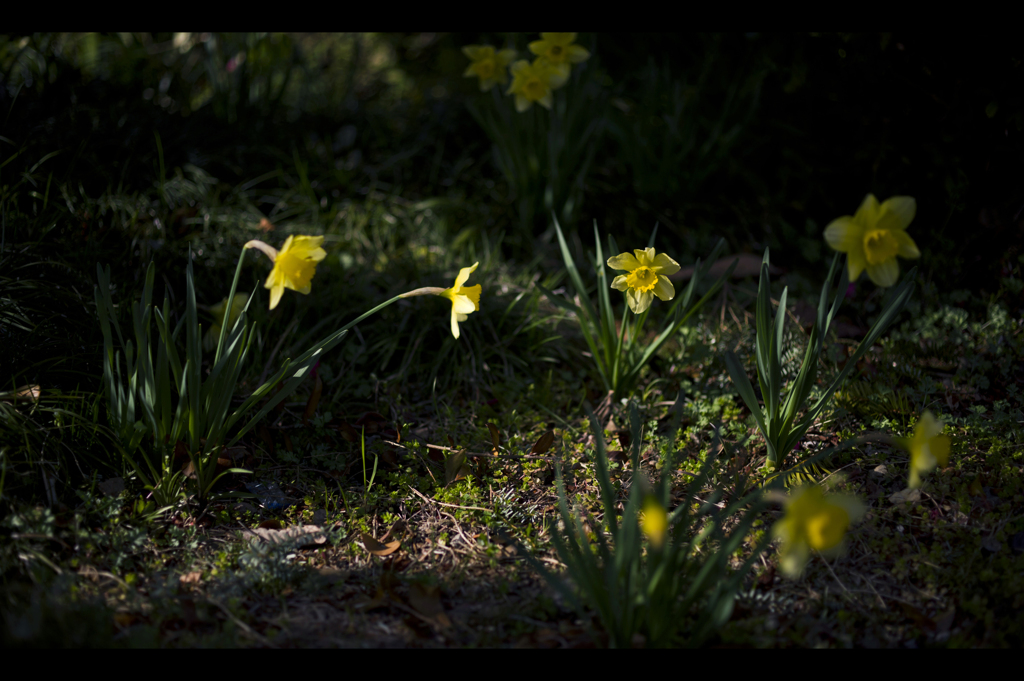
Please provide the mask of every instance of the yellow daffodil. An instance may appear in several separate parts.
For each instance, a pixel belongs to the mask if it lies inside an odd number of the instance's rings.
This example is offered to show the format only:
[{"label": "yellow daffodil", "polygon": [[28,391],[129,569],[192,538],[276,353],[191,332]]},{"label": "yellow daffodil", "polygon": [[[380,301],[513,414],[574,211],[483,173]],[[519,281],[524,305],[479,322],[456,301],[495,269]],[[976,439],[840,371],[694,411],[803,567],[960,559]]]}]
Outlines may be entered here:
[{"label": "yellow daffodil", "polygon": [[797,492],[785,502],[787,507],[785,517],[774,525],[772,532],[775,537],[782,539],[783,545],[780,554],[780,566],[784,574],[794,578],[800,575],[812,549],[828,554],[840,550],[843,538],[851,523],[860,519],[864,512],[864,505],[855,498],[836,495],[826,498],[818,485],[811,485]]},{"label": "yellow daffodil", "polygon": [[655,254],[655,249],[651,247],[643,250],[635,249],[633,254],[625,253],[609,258],[606,264],[613,269],[629,271],[627,275],[617,275],[610,286],[616,290],[625,291],[628,305],[635,314],[640,314],[648,309],[655,295],[663,301],[673,300],[675,292],[673,284],[666,276],[678,272],[681,266],[665,254]]},{"label": "yellow daffodil", "polygon": [[668,528],[668,516],[666,510],[653,495],[648,495],[644,501],[641,522],[641,530],[651,543],[654,548],[659,549],[664,545]]},{"label": "yellow daffodil", "polygon": [[531,42],[528,46],[529,50],[538,57],[545,60],[562,75],[562,84],[568,77],[571,65],[581,63],[590,57],[589,51],[574,43],[577,33],[541,33],[542,40]]},{"label": "yellow daffodil", "polygon": [[466,321],[468,314],[479,310],[479,301],[481,293],[481,284],[468,287],[463,286],[471,274],[477,268],[479,263],[475,263],[470,267],[462,268],[459,273],[452,288],[443,290],[438,294],[452,301],[451,331],[457,340],[460,335],[458,323]]},{"label": "yellow daffodil", "polygon": [[921,475],[929,472],[937,466],[945,467],[948,463],[951,444],[950,438],[941,434],[943,427],[943,423],[934,417],[929,411],[925,411],[917,424],[912,439],[902,439],[901,443],[908,449],[910,456],[909,488],[913,489],[921,487]]},{"label": "yellow daffodil", "polygon": [[849,281],[854,282],[865,269],[873,282],[880,287],[889,287],[896,283],[899,273],[896,256],[907,258],[918,258],[921,254],[913,240],[905,231],[916,214],[916,202],[912,197],[900,196],[892,197],[880,205],[874,195],[868,194],[855,215],[837,218],[827,226],[824,235],[832,249],[848,254]]},{"label": "yellow daffodil", "polygon": [[525,60],[516,61],[512,66],[513,81],[506,94],[515,94],[516,109],[519,113],[528,110],[535,101],[547,109],[551,109],[552,103],[552,90],[561,86],[567,78],[567,73],[563,74],[561,70],[542,59],[537,59],[531,64]]},{"label": "yellow daffodil", "polygon": [[[228,299],[226,298],[210,309],[215,320],[204,337],[203,344],[205,350],[210,351],[215,347],[219,339],[225,315],[228,310]],[[247,294],[239,293],[234,296],[228,317],[227,325],[229,329],[233,327],[248,300]]]},{"label": "yellow daffodil", "polygon": [[406,292],[397,297],[404,298],[427,295],[439,295],[452,301],[451,331],[457,340],[460,336],[458,323],[466,321],[468,314],[479,310],[479,300],[481,293],[481,285],[476,285],[468,287],[463,286],[468,279],[471,273],[475,271],[479,263],[475,263],[470,267],[462,268],[455,281],[454,286],[448,289],[443,289],[439,287],[425,287]]},{"label": "yellow daffodil", "polygon": [[481,92],[490,90],[495,84],[504,84],[508,81],[507,68],[509,64],[516,56],[515,50],[507,49],[495,51],[494,47],[487,45],[469,45],[463,47],[462,51],[472,61],[464,73],[465,77],[478,77]]},{"label": "yellow daffodil", "polygon": [[316,264],[326,258],[326,251],[321,247],[324,237],[296,236],[289,236],[280,252],[260,241],[254,240],[245,244],[245,248],[257,248],[266,254],[273,262],[274,266],[264,286],[271,291],[270,308],[272,311],[278,304],[285,288],[308,294],[311,289],[311,281],[315,273]]}]

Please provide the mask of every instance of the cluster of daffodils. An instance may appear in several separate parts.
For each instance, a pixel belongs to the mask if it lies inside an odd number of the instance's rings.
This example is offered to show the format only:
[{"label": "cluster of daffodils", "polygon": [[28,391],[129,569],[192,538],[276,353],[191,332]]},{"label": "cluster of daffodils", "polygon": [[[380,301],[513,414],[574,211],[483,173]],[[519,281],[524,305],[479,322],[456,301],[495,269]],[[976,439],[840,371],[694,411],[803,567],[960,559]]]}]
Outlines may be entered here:
[{"label": "cluster of daffodils", "polygon": [[520,113],[528,110],[535,102],[548,109],[552,107],[552,92],[563,86],[568,79],[573,64],[582,63],[590,57],[590,52],[575,43],[577,33],[541,33],[541,40],[530,42],[528,48],[535,57],[533,61],[521,60],[513,61],[517,55],[515,50],[507,49],[496,51],[494,47],[486,45],[469,45],[462,48],[464,53],[471,61],[463,76],[479,78],[480,91],[487,91],[498,84],[505,86],[511,71],[512,82],[505,94],[514,95],[516,108]]},{"label": "cluster of daffodils", "polygon": [[[866,509],[860,501],[852,497],[840,495],[825,496],[818,485],[801,488],[783,501],[787,509],[784,518],[775,524],[772,533],[783,542],[780,554],[780,567],[785,575],[795,578],[801,574],[813,548],[825,556],[834,556],[841,551],[845,534],[850,525],[863,517]],[[919,488],[922,483],[921,477],[938,466],[945,467],[948,463],[951,443],[950,438],[942,434],[943,424],[926,410],[917,424],[912,438],[897,439],[897,444],[909,451],[910,459],[908,488]]]},{"label": "cluster of daffodils", "polygon": [[[326,252],[322,247],[324,237],[298,236],[289,236],[282,248],[278,250],[260,240],[252,240],[245,244],[244,249],[254,248],[264,253],[273,262],[273,268],[263,287],[270,290],[270,310],[277,308],[285,288],[309,295],[316,267],[326,256]],[[470,267],[462,268],[452,288],[427,287],[401,294],[400,298],[431,294],[449,299],[452,303],[451,332],[457,340],[460,336],[458,324],[467,320],[468,314],[479,310],[479,301],[482,290],[480,285],[465,286],[471,273],[475,271],[479,262]],[[229,326],[234,322],[247,300],[245,294],[237,294],[232,305]],[[227,305],[227,299],[211,310],[218,317],[213,331],[219,335]]]}]

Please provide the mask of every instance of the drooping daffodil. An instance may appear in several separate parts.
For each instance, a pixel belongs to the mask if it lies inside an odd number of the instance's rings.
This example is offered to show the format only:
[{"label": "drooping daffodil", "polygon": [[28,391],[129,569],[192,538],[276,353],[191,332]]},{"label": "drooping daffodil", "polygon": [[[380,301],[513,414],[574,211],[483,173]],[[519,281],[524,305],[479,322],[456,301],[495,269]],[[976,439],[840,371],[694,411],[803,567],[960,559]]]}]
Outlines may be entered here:
[{"label": "drooping daffodil", "polygon": [[541,33],[541,40],[529,43],[528,48],[534,55],[545,60],[563,76],[563,81],[568,78],[571,65],[581,63],[590,57],[589,51],[574,43],[577,33]]},{"label": "drooping daffodil", "polygon": [[491,45],[467,45],[462,48],[463,53],[472,61],[464,73],[465,77],[479,77],[480,92],[488,91],[496,84],[505,84],[508,80],[507,68],[509,64],[516,56],[515,50],[507,49],[497,51]]},{"label": "drooping daffodil", "polygon": [[544,59],[538,58],[532,64],[525,60],[516,61],[511,68],[513,80],[506,94],[513,94],[515,98],[515,105],[518,112],[524,112],[530,108],[534,102],[550,110],[553,102],[552,91],[564,84],[568,76],[568,72],[564,72],[559,68],[553,66]]},{"label": "drooping daffodil", "polygon": [[943,429],[943,423],[934,417],[930,411],[925,411],[916,425],[913,438],[901,440],[901,444],[908,449],[910,456],[909,488],[913,489],[921,487],[921,475],[929,472],[937,466],[945,467],[948,463],[951,445],[950,437],[941,434]]},{"label": "drooping daffodil", "polygon": [[203,341],[204,350],[210,351],[217,345],[221,332],[221,328],[224,323],[225,313],[228,313],[227,328],[232,328],[248,301],[248,295],[243,293],[237,293],[234,297],[229,310],[227,297],[219,303],[209,309],[215,320],[205,335]]},{"label": "drooping daffodil", "polygon": [[785,575],[794,579],[801,574],[812,549],[830,555],[840,550],[844,536],[851,523],[860,520],[865,510],[863,504],[857,499],[840,495],[832,495],[826,498],[818,485],[811,485],[799,490],[785,500],[786,514],[783,519],[775,523],[772,530],[774,536],[782,540],[783,544],[780,553],[780,567]]},{"label": "drooping daffodil", "polygon": [[664,253],[656,254],[654,247],[645,249],[635,249],[633,254],[625,253],[609,258],[607,262],[608,266],[617,270],[626,270],[629,274],[616,276],[610,286],[616,290],[625,291],[628,305],[635,314],[640,314],[648,309],[655,295],[663,301],[673,300],[675,292],[673,284],[666,275],[671,275],[679,271],[680,265]]},{"label": "drooping daffodil", "polygon": [[476,271],[479,262],[470,267],[462,268],[459,273],[452,288],[447,289],[438,294],[452,301],[451,329],[454,337],[458,339],[460,335],[458,323],[466,321],[470,313],[479,310],[479,301],[482,288],[479,284],[468,287],[464,286],[472,272]]},{"label": "drooping daffodil", "polygon": [[470,267],[461,268],[452,288],[444,289],[437,287],[427,287],[416,289],[402,294],[398,297],[405,298],[424,295],[437,295],[447,298],[452,302],[451,325],[451,331],[456,339],[460,338],[460,333],[458,324],[467,320],[469,314],[479,310],[479,301],[482,289],[481,285],[464,286],[472,272],[476,270],[480,263],[475,263]]},{"label": "drooping daffodil", "polygon": [[316,265],[326,257],[326,252],[321,246],[324,236],[289,236],[281,250],[277,250],[262,241],[252,240],[245,244],[245,248],[256,248],[268,256],[273,261],[274,266],[264,286],[271,291],[270,300],[270,310],[276,309],[285,288],[308,294],[311,289],[311,281],[315,273]]},{"label": "drooping daffodil", "polygon": [[826,228],[824,235],[830,246],[837,251],[847,253],[849,280],[853,283],[865,269],[873,282],[878,286],[887,287],[894,285],[899,277],[899,265],[895,257],[918,258],[920,253],[915,243],[906,231],[916,212],[915,198],[904,196],[893,197],[880,204],[873,194],[868,194],[854,216],[843,216],[832,221]]}]

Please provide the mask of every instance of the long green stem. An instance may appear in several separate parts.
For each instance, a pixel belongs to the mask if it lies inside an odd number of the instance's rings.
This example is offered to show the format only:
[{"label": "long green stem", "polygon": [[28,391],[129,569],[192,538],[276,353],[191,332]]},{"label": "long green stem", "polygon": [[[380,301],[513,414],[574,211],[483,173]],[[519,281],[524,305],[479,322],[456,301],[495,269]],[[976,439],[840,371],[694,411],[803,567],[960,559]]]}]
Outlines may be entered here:
[{"label": "long green stem", "polygon": [[216,350],[213,366],[216,366],[220,359],[224,341],[227,331],[228,321],[231,317],[231,311],[233,308],[233,303],[246,251],[247,250],[243,248],[240,254],[235,273],[227,300],[227,306],[225,309],[224,316],[220,323],[221,328]]}]

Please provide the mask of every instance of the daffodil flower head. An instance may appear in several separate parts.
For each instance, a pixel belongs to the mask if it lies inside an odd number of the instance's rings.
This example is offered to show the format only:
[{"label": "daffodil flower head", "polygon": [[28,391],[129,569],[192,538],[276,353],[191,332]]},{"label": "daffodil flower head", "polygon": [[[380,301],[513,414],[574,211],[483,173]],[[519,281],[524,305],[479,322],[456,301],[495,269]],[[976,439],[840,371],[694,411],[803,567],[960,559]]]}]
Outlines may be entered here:
[{"label": "daffodil flower head", "polygon": [[315,273],[316,265],[326,257],[326,251],[320,247],[325,237],[297,236],[289,236],[280,252],[260,241],[254,240],[245,244],[245,248],[257,248],[266,254],[273,262],[274,266],[264,286],[271,291],[270,310],[276,309],[285,288],[308,294],[311,289],[311,281]]},{"label": "daffodil flower head", "polygon": [[479,77],[480,92],[488,91],[496,84],[505,84],[508,80],[507,68],[509,64],[516,56],[515,50],[507,49],[497,51],[490,45],[467,45],[462,48],[463,53],[472,61],[464,73],[465,77]]},{"label": "daffodil flower head", "polygon": [[529,109],[535,102],[550,110],[553,102],[552,91],[564,84],[568,76],[568,72],[553,66],[544,59],[538,58],[532,64],[525,60],[516,61],[511,68],[513,80],[506,94],[514,94],[517,111],[521,113]]},{"label": "daffodil flower head", "polygon": [[945,467],[948,463],[951,444],[950,438],[941,434],[943,427],[943,423],[934,417],[930,411],[925,411],[915,427],[914,436],[910,439],[901,442],[908,449],[910,456],[909,488],[913,489],[921,487],[921,475],[929,472],[937,466]]},{"label": "daffodil flower head", "polygon": [[680,265],[664,253],[656,254],[654,247],[645,249],[635,249],[633,254],[625,253],[609,258],[607,262],[608,266],[617,270],[626,270],[629,274],[616,276],[611,285],[614,290],[625,291],[628,305],[635,314],[640,314],[648,309],[655,295],[663,301],[673,300],[675,292],[673,284],[666,275],[672,275],[679,271]]},{"label": "daffodil flower head", "polygon": [[915,243],[905,231],[916,214],[916,202],[912,197],[902,196],[891,197],[880,205],[873,194],[868,194],[854,216],[843,216],[831,222],[826,228],[824,235],[830,246],[837,251],[847,253],[849,280],[853,283],[866,268],[870,279],[878,286],[889,287],[896,283],[899,273],[897,255],[904,258],[917,258],[921,255]]},{"label": "daffodil flower head", "polygon": [[462,268],[459,273],[452,288],[446,289],[437,294],[449,299],[452,303],[451,328],[454,337],[458,339],[460,335],[458,323],[466,321],[470,313],[479,310],[479,301],[481,293],[481,285],[464,286],[471,273],[475,271],[479,263],[475,263],[470,267]]},{"label": "daffodil flower head", "polygon": [[589,51],[574,43],[577,33],[541,33],[541,40],[532,42],[528,46],[529,50],[535,55],[544,59],[553,66],[564,66],[568,73],[569,64],[576,64],[581,63],[590,57]]},{"label": "daffodil flower head", "polygon": [[659,549],[664,545],[668,528],[668,513],[655,496],[648,494],[644,500],[641,521],[641,530],[651,543],[654,548]]},{"label": "daffodil flower head", "polygon": [[[228,299],[224,298],[220,303],[209,309],[215,320],[204,337],[203,342],[204,349],[210,351],[218,343],[225,315],[228,310]],[[233,299],[228,316],[227,325],[229,329],[233,327],[248,301],[248,295],[243,293],[236,293]]]},{"label": "daffodil flower head", "polygon": [[786,516],[773,526],[773,535],[783,541],[780,557],[780,567],[787,576],[794,578],[801,574],[812,549],[830,555],[840,550],[844,536],[851,523],[860,519],[864,512],[864,505],[855,498],[836,495],[826,498],[818,485],[811,485],[796,491],[786,502]]}]

